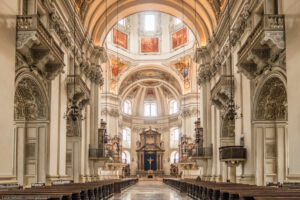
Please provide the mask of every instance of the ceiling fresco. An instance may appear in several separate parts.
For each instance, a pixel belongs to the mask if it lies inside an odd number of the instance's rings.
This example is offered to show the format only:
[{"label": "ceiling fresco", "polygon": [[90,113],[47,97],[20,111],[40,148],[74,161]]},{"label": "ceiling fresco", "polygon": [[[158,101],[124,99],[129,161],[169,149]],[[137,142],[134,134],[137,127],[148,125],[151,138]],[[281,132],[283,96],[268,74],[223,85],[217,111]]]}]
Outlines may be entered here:
[{"label": "ceiling fresco", "polygon": [[182,77],[184,79],[188,77],[190,68],[190,61],[189,57],[187,57],[185,58],[180,60],[176,62],[172,65]]},{"label": "ceiling fresco", "polygon": [[181,93],[180,85],[179,84],[175,78],[170,74],[163,71],[158,70],[154,69],[147,69],[145,70],[141,70],[134,73],[128,76],[124,79],[120,85],[119,92],[117,93],[121,94],[123,93],[125,88],[134,83],[143,79],[154,79],[154,80],[153,83],[148,81],[148,83],[146,80],[146,84],[152,84],[156,83],[154,81],[165,81],[169,83],[177,89],[178,93]]},{"label": "ceiling fresco", "polygon": [[112,58],[111,61],[112,74],[112,78],[114,78],[114,79],[118,77],[119,77],[120,73],[126,68],[127,68],[127,64],[126,64],[122,62]]}]

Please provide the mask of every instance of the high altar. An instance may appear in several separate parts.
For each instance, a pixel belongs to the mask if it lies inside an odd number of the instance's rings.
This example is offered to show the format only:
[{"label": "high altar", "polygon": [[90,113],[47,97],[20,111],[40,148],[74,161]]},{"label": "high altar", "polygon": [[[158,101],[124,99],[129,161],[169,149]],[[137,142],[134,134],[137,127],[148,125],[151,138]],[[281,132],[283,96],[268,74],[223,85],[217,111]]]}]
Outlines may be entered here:
[{"label": "high altar", "polygon": [[142,133],[140,133],[140,141],[137,142],[137,149],[138,167],[137,174],[141,177],[148,177],[161,176],[164,174],[163,171],[163,153],[164,155],[163,143],[161,140],[161,134],[155,130],[151,129],[151,126],[150,129],[146,130],[144,129]]}]

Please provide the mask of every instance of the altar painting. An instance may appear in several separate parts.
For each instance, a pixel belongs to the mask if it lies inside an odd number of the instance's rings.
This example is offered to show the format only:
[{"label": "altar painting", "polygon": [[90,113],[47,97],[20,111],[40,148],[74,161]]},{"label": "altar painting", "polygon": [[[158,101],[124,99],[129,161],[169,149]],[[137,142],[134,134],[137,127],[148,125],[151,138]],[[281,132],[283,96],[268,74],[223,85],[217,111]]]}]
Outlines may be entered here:
[{"label": "altar painting", "polygon": [[155,167],[157,166],[156,163],[156,153],[154,152],[145,152],[144,161],[144,170],[147,171],[149,170],[156,171],[157,168]]},{"label": "altar painting", "polygon": [[159,51],[159,38],[141,38],[141,52],[144,53],[158,53]]},{"label": "altar painting", "polygon": [[127,49],[127,34],[124,33],[116,29],[113,29],[113,43],[117,45],[126,49]]},{"label": "altar painting", "polygon": [[173,49],[178,47],[186,43],[187,43],[187,28],[184,28],[178,31],[173,34],[172,35],[172,47]]}]

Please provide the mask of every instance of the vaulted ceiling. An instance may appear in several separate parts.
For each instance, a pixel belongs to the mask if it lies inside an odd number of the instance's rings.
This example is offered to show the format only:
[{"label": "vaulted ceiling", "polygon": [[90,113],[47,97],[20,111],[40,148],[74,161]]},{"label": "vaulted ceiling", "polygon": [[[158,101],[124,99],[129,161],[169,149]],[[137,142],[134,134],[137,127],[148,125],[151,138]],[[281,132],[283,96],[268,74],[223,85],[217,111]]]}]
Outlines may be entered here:
[{"label": "vaulted ceiling", "polygon": [[197,39],[199,46],[205,46],[208,40],[212,36],[217,24],[217,18],[224,0],[84,0],[76,0],[78,6],[80,10],[81,16],[84,26],[96,45],[103,45],[107,34],[116,23],[118,20],[138,12],[147,11],[158,11],[166,13],[182,19],[187,26],[192,30]]}]

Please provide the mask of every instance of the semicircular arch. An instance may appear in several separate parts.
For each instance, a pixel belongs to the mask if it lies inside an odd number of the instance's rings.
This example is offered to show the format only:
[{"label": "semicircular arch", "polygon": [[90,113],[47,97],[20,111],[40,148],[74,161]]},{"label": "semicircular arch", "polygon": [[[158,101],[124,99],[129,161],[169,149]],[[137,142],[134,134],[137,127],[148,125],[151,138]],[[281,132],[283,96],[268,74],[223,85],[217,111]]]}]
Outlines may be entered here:
[{"label": "semicircular arch", "polygon": [[84,17],[84,25],[90,34],[96,45],[102,46],[108,33],[117,22],[120,19],[129,16],[138,12],[149,11],[157,11],[169,14],[183,19],[184,23],[190,28],[196,37],[198,42],[201,46],[205,46],[209,37],[213,35],[213,31],[216,27],[217,24],[216,15],[210,3],[206,0],[197,1],[196,6],[197,11],[195,14],[195,8],[194,1],[182,0],[184,1],[170,0],[163,1],[159,0],[140,0],[138,1],[134,0],[122,1],[113,0],[108,2],[107,7],[107,13],[105,12],[106,8],[106,4],[105,1],[98,2],[95,1],[91,3],[87,12]]}]

